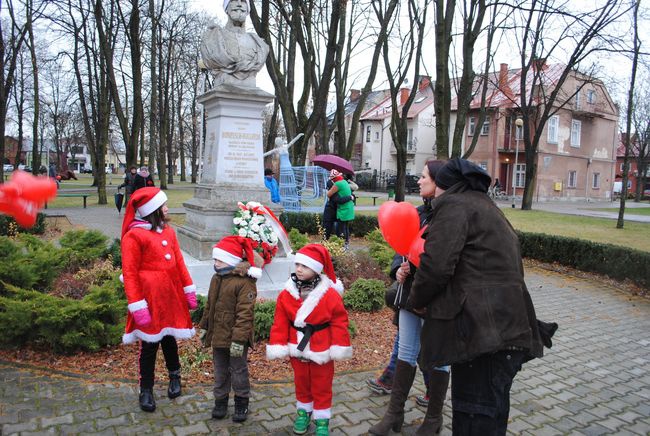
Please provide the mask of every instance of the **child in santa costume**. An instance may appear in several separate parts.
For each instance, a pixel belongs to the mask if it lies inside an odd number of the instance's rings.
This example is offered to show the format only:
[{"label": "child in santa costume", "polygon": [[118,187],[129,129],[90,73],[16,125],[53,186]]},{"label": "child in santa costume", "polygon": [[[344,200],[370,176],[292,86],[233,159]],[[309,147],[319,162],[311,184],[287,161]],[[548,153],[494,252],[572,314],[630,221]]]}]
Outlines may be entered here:
[{"label": "child in santa costume", "polygon": [[247,359],[248,347],[253,343],[254,307],[257,295],[256,280],[262,276],[263,259],[253,251],[251,239],[238,236],[226,236],[213,247],[214,268],[215,273],[211,281],[206,305],[199,326],[205,333],[203,340],[205,345],[211,345],[213,350],[214,381],[214,391],[215,405],[211,416],[216,419],[222,419],[226,416],[231,385],[234,392],[234,409],[233,422],[242,422],[247,419],[250,391],[250,386]]},{"label": "child in santa costume", "polygon": [[348,316],[341,297],[343,286],[335,275],[329,252],[321,244],[309,244],[298,251],[295,257],[296,271],[277,298],[275,314],[266,353],[269,359],[283,358],[289,356],[294,372],[294,378],[297,403],[297,415],[293,430],[295,434],[303,434],[307,432],[312,416],[316,424],[316,434],[320,436],[329,434],[328,427],[331,416],[332,388],[334,369],[333,361],[352,358],[352,350],[348,328]]},{"label": "child in santa costume", "polygon": [[169,398],[175,398],[181,395],[180,365],[176,340],[191,338],[195,333],[189,311],[197,308],[196,289],[185,265],[174,230],[167,223],[167,195],[156,187],[145,187],[134,192],[127,206],[123,223],[121,241],[123,280],[128,303],[128,312],[123,343],[128,344],[140,340],[139,371],[139,382],[140,386],[139,403],[142,411],[153,412],[156,406],[153,394],[155,361],[158,348],[161,343],[170,380],[167,393]]}]

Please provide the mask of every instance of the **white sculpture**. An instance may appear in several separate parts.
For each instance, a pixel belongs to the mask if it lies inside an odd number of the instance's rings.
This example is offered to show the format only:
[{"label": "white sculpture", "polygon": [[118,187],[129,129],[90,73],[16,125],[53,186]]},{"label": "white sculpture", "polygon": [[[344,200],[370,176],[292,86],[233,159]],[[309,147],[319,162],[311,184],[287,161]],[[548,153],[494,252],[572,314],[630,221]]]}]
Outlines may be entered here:
[{"label": "white sculpture", "polygon": [[245,22],[250,10],[248,0],[225,0],[223,5],[228,17],[228,22],[222,27],[213,23],[204,34],[202,38],[200,67],[210,70],[215,78],[214,86],[224,83],[255,87],[255,76],[264,65],[269,51],[268,46],[257,34],[245,31]]}]

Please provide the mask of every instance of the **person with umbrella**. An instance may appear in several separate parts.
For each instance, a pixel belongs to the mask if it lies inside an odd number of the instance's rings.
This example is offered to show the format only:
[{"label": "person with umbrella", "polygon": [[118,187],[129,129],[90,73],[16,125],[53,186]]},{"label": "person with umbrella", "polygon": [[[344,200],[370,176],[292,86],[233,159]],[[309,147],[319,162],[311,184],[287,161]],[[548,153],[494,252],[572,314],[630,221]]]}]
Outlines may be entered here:
[{"label": "person with umbrella", "polygon": [[336,216],[338,222],[337,235],[342,235],[345,240],[344,250],[349,250],[349,245],[350,231],[349,224],[354,218],[354,204],[351,200],[352,192],[350,186],[339,171],[335,169],[331,169],[330,175],[333,185],[327,192],[328,199],[331,199],[337,193],[341,198],[348,197],[351,199],[343,204],[339,203],[337,206]]}]

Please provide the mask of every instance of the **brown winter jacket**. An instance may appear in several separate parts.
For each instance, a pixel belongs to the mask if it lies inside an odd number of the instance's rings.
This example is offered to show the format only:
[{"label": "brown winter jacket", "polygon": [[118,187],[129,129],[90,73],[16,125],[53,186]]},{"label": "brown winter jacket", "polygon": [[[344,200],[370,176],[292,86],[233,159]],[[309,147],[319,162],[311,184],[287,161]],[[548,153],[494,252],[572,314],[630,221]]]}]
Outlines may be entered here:
[{"label": "brown winter jacket", "polygon": [[437,366],[471,360],[483,354],[495,352],[508,347],[520,347],[526,350],[530,358],[543,356],[534,307],[524,281],[524,274],[518,238],[514,230],[503,214],[484,192],[469,191],[455,193],[448,191],[434,201],[432,205],[431,224],[425,233],[425,249],[411,288],[409,303],[415,308],[426,308],[427,312],[421,336],[421,364]]},{"label": "brown winter jacket", "polygon": [[[204,340],[204,344],[217,348],[229,348],[232,341],[252,345],[254,341],[254,305],[257,297],[256,280],[246,274],[251,265],[246,260],[238,264],[229,274],[223,275],[214,274],[210,286],[205,309],[199,327],[207,331]],[[259,257],[259,264],[263,263],[261,257],[256,254],[256,264]]]}]

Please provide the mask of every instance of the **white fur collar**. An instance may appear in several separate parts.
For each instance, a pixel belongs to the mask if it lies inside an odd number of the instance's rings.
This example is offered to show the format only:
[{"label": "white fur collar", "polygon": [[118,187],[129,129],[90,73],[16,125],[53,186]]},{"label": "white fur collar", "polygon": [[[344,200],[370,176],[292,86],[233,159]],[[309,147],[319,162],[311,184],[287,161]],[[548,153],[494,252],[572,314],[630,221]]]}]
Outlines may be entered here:
[{"label": "white fur collar", "polygon": [[[317,286],[310,292],[298,310],[293,324],[298,327],[304,327],[306,324],[305,319],[311,314],[327,291],[332,285],[331,280],[326,275],[320,274],[321,279]],[[286,291],[290,293],[296,300],[300,300],[299,292],[295,284],[292,279],[289,279],[285,286]]]}]

